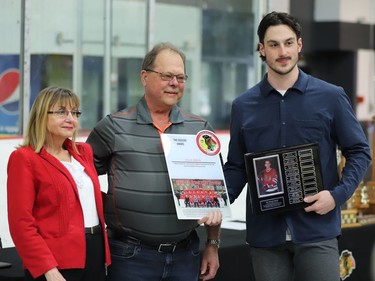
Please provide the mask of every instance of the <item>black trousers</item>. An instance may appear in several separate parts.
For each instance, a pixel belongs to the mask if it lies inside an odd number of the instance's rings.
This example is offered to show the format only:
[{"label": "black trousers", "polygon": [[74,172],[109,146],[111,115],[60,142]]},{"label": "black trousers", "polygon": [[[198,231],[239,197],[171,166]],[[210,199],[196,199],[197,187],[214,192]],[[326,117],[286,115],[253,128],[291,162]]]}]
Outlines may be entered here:
[{"label": "black trousers", "polygon": [[[103,236],[101,232],[98,234],[86,234],[86,263],[84,269],[59,269],[60,272],[67,281],[104,281],[106,272],[105,265],[105,257]],[[33,278],[28,270],[25,270],[25,279],[23,280],[29,281],[34,280],[41,281],[45,281],[46,279],[43,275],[35,279]]]}]

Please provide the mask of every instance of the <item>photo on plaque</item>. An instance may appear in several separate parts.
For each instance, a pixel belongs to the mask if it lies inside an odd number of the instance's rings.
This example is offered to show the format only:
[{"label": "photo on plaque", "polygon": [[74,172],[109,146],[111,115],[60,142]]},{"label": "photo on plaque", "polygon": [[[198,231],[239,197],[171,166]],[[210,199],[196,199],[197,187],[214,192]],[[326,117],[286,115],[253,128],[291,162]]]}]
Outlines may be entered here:
[{"label": "photo on plaque", "polygon": [[313,195],[324,189],[323,186],[320,165],[318,146],[315,144],[307,144],[260,152],[245,154],[245,161],[251,207],[253,214],[264,214],[289,211],[300,208],[303,208],[309,205],[302,200],[306,197]]},{"label": "photo on plaque", "polygon": [[253,159],[254,163],[255,174],[257,175],[257,182],[256,180],[258,196],[259,198],[272,196],[278,194],[282,194],[284,190],[281,172],[279,157],[278,155],[269,156],[256,158]]}]

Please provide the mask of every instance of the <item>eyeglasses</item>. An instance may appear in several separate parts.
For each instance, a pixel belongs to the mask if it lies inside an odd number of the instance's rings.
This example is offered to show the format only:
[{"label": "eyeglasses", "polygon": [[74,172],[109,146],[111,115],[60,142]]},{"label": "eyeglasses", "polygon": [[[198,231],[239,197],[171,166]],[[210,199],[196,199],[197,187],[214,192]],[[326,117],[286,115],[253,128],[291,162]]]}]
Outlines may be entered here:
[{"label": "eyeglasses", "polygon": [[82,112],[77,110],[71,111],[63,109],[59,109],[61,110],[53,111],[49,111],[46,113],[50,114],[54,114],[59,118],[66,118],[69,114],[69,113],[71,114],[73,118],[77,118],[81,116]]},{"label": "eyeglasses", "polygon": [[187,75],[179,74],[180,75],[175,75],[171,73],[165,73],[159,72],[149,69],[145,69],[146,71],[153,72],[159,74],[161,79],[164,81],[172,81],[176,76],[176,78],[179,83],[185,83],[188,77]]}]

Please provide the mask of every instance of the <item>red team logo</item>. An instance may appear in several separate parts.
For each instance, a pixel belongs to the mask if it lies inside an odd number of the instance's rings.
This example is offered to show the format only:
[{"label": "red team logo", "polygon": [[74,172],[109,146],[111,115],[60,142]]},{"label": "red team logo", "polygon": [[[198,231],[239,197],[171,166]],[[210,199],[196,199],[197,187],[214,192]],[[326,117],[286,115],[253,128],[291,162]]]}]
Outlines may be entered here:
[{"label": "red team logo", "polygon": [[200,150],[204,153],[208,155],[215,155],[219,153],[221,148],[219,139],[218,138],[212,131],[207,130],[203,130],[197,133],[196,142]]},{"label": "red team logo", "polygon": [[343,251],[342,252],[340,258],[340,274],[341,280],[344,280],[350,276],[355,268],[356,268],[356,264],[355,260],[351,251],[345,250]]}]

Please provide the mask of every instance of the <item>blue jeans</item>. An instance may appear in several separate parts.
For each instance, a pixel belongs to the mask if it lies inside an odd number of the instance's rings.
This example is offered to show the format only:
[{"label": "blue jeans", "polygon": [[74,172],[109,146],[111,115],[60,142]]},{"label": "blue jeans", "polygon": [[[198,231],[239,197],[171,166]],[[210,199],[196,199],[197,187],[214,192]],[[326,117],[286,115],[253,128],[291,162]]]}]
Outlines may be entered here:
[{"label": "blue jeans", "polygon": [[132,243],[119,241],[119,240],[109,239],[111,253],[112,263],[108,268],[108,275],[107,280],[112,281],[194,281],[198,280],[200,268],[200,262],[199,239],[191,240],[186,247],[177,249],[172,253],[161,253],[156,250],[144,247]]}]

